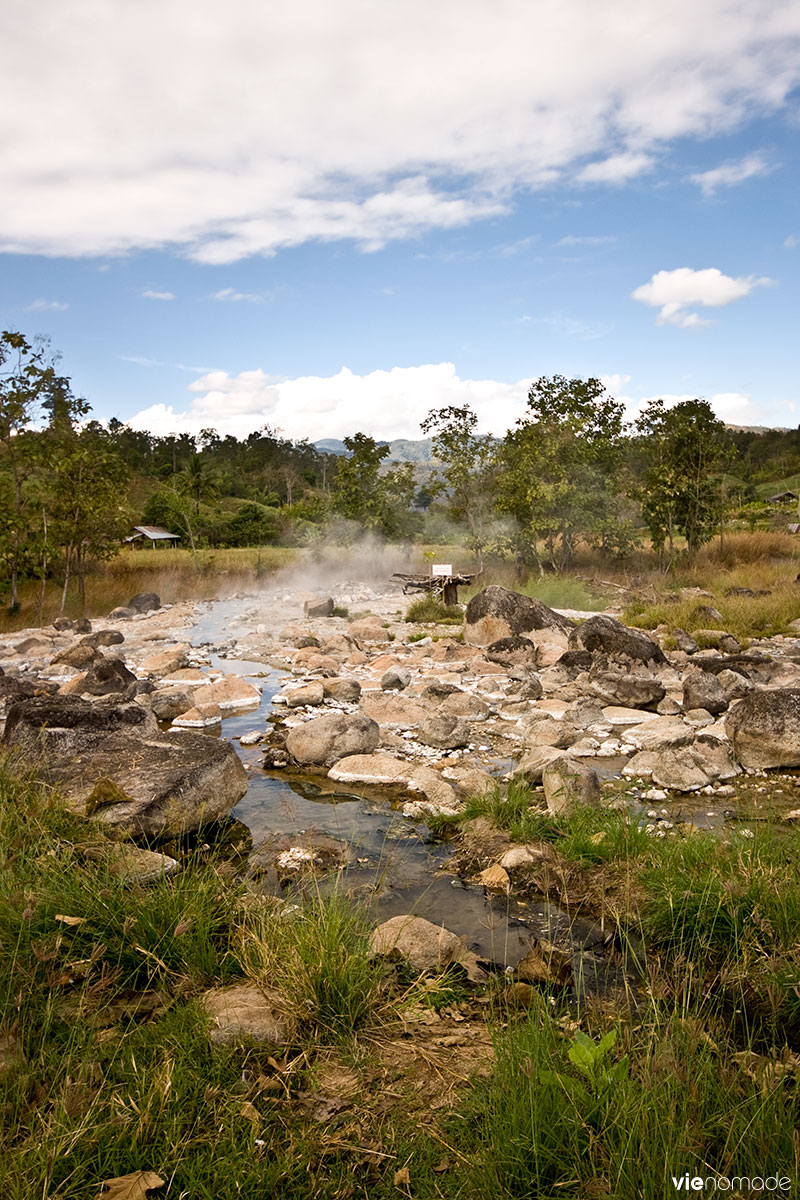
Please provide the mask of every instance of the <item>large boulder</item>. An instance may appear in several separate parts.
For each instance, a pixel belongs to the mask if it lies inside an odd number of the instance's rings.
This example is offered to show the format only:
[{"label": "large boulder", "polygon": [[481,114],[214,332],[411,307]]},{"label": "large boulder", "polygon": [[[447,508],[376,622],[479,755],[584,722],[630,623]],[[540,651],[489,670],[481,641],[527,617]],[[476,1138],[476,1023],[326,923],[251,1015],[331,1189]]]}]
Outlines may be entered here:
[{"label": "large boulder", "polygon": [[145,613],[157,609],[161,607],[161,602],[159,594],[142,592],[135,595],[128,601],[127,608],[131,609],[136,613]]},{"label": "large boulder", "polygon": [[11,707],[3,740],[33,757],[75,811],[98,818],[123,835],[150,838],[180,835],[227,815],[247,790],[247,777],[239,757],[228,743],[198,734],[160,734],[153,715],[134,703],[87,702],[75,697],[50,697],[21,701]]},{"label": "large boulder", "polygon": [[606,669],[593,670],[590,674],[589,687],[590,691],[601,700],[604,705],[617,705],[633,708],[652,708],[666,696],[666,689],[660,681],[652,677],[642,676],[606,667]]},{"label": "large boulder", "polygon": [[776,689],[767,691],[757,690],[750,693],[730,709],[725,722],[726,733],[733,745],[735,755],[743,766],[753,768],[800,767],[800,689]]},{"label": "large boulder", "polygon": [[688,712],[694,709],[704,709],[713,715],[719,714],[725,711],[728,707],[729,702],[718,676],[701,670],[691,670],[686,673],[683,680],[683,705],[684,711]]},{"label": "large boulder", "polygon": [[361,713],[350,714],[337,712],[307,721],[291,730],[286,739],[286,750],[297,763],[304,766],[331,766],[340,759],[350,755],[370,754],[377,748],[380,738],[380,730],[376,721]]},{"label": "large boulder", "polygon": [[134,689],[137,681],[136,677],[126,666],[122,659],[113,656],[95,658],[86,674],[83,684],[82,691],[90,695],[99,696],[118,695],[127,693],[130,689]]},{"label": "large boulder", "polygon": [[569,649],[574,650],[584,650],[593,653],[601,653],[611,658],[621,658],[644,663],[665,663],[666,659],[659,645],[641,630],[629,628],[614,618],[603,614],[599,614],[586,620],[573,630],[569,638]]},{"label": "large boulder", "polygon": [[527,667],[534,668],[537,664],[537,646],[531,639],[518,635],[508,637],[499,639],[487,647],[486,656],[488,660],[509,667]]},{"label": "large boulder", "polygon": [[535,631],[559,631],[566,634],[572,629],[572,622],[539,601],[496,585],[490,585],[472,598],[466,606],[464,628],[464,642],[476,646],[487,646],[500,640],[526,634]]}]

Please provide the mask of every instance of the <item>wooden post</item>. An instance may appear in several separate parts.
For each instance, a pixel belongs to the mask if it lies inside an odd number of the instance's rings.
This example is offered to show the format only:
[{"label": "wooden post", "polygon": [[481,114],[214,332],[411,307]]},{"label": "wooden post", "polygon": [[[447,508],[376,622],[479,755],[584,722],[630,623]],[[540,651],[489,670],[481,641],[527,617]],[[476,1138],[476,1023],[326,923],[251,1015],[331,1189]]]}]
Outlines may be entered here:
[{"label": "wooden post", "polygon": [[443,589],[443,601],[446,606],[457,605],[457,592],[458,584],[449,579],[444,582]]}]

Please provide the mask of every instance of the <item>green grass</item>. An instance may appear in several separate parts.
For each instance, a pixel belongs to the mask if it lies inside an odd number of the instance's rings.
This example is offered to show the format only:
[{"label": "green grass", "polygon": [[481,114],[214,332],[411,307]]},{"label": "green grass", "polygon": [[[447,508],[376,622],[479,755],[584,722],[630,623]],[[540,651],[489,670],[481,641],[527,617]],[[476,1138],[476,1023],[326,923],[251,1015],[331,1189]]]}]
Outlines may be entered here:
[{"label": "green grass", "polygon": [[459,606],[447,606],[432,593],[428,593],[411,603],[405,614],[405,622],[435,623],[461,626],[463,622],[463,613]]},{"label": "green grass", "polygon": [[[798,1037],[800,894],[796,886],[800,835],[758,828],[753,839],[696,834],[653,840],[624,812],[594,809],[555,819],[537,809],[535,795],[521,784],[468,806],[467,815],[487,815],[521,840],[548,842],[570,872],[606,901],[607,928],[645,937],[648,969],[638,994],[595,1006],[532,990],[522,1007],[509,999],[504,976],[477,990],[452,974],[433,979],[369,958],[365,918],[340,889],[281,900],[251,892],[219,850],[184,853],[181,873],[145,888],[125,885],[106,866],[107,831],[69,813],[18,759],[0,762],[0,1180],[8,1200],[96,1200],[102,1180],[146,1168],[166,1179],[163,1197],[326,1200],[412,1195],[419,1200],[484,1200],[486,1195],[550,1200],[553,1196],[656,1200],[673,1193],[671,1174],[798,1174],[796,1062],[785,1047]],[[297,1020],[297,1033],[279,1055],[255,1044],[212,1045],[198,998],[207,986],[251,978],[276,992]],[[487,1021],[493,1033],[494,1057],[476,1077],[470,1047]],[[330,1090],[331,1070],[352,1077],[354,1091],[342,1108]],[[420,1033],[405,1022],[413,1009],[428,1011]],[[411,1185],[394,1178],[407,1165]]]}]

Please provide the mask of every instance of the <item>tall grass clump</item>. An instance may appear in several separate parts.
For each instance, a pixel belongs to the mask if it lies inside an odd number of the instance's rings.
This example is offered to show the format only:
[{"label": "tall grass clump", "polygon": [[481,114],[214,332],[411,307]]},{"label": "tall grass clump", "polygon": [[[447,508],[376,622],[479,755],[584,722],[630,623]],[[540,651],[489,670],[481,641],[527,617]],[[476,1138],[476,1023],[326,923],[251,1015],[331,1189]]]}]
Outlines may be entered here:
[{"label": "tall grass clump", "polygon": [[459,606],[447,606],[434,593],[427,593],[422,597],[412,602],[406,612],[405,617],[405,622],[432,623],[454,625],[461,625],[463,621],[463,612]]},{"label": "tall grass clump", "polygon": [[279,992],[302,1026],[320,1040],[345,1038],[375,1019],[382,1002],[383,966],[369,952],[369,926],[351,899],[337,890],[324,896],[316,895],[289,905],[269,902],[249,907],[237,937],[237,956],[246,974],[261,986]]}]

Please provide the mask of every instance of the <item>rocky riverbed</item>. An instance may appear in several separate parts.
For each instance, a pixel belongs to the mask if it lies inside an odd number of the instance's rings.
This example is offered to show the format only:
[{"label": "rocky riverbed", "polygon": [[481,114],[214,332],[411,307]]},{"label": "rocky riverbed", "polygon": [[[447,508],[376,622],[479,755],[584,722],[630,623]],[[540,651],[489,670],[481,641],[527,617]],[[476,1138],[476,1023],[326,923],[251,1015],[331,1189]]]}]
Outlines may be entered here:
[{"label": "rocky riverbed", "polygon": [[[591,919],[591,904],[550,886],[558,856],[534,844],[516,844],[482,819],[463,825],[455,847],[430,837],[426,822],[458,817],[467,799],[519,778],[533,787],[532,802],[555,816],[586,804],[631,808],[656,837],[684,835],[699,826],[766,819],[792,821],[799,817],[796,768],[800,767],[800,642],[780,636],[743,648],[723,630],[658,630],[654,635],[624,626],[614,615],[555,612],[539,602],[498,587],[487,587],[466,606],[463,627],[415,625],[403,620],[407,602],[398,589],[378,590],[356,582],[342,584],[332,596],[280,591],[210,603],[161,607],[157,595],[138,596],[106,618],[24,631],[0,641],[0,710],[5,744],[37,762],[75,809],[115,830],[126,847],[119,869],[140,874],[176,870],[176,860],[164,852],[186,836],[232,815],[248,824],[253,841],[239,867],[252,886],[279,895],[313,877],[316,887],[344,875],[352,892],[376,898],[377,947],[394,946],[419,965],[447,953],[474,973],[529,964],[529,978],[544,970],[538,946],[549,946],[547,972],[571,970],[601,987],[625,982],[625,968],[609,953],[609,935]],[[443,949],[441,926],[454,933],[461,950]],[[148,846],[156,859],[136,857],[131,843]]]}]

